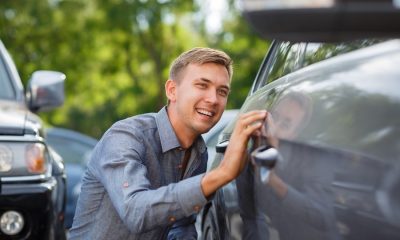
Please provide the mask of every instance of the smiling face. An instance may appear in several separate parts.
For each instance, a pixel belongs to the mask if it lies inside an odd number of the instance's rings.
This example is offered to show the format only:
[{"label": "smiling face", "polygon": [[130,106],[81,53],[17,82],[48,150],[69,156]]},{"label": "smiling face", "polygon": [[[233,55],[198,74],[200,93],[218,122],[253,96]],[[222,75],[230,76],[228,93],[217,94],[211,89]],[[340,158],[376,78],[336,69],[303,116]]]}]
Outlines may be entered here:
[{"label": "smiling face", "polygon": [[201,134],[206,132],[214,126],[220,118],[225,108],[229,92],[230,82],[230,78],[227,69],[222,65],[211,63],[206,63],[202,64],[189,64],[180,75],[178,80],[173,80],[169,79],[166,84],[166,91],[169,102],[168,109],[168,114],[174,129],[178,137],[182,142],[185,138],[194,139]]}]

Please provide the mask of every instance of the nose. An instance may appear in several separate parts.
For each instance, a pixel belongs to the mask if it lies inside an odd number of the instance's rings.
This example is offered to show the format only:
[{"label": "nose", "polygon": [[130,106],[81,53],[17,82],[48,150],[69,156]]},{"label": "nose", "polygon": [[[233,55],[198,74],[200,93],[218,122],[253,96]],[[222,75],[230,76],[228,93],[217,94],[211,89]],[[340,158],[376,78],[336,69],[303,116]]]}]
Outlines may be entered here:
[{"label": "nose", "polygon": [[217,90],[215,89],[209,89],[211,90],[207,91],[206,100],[205,98],[206,102],[208,102],[214,104],[216,104],[218,101]]}]

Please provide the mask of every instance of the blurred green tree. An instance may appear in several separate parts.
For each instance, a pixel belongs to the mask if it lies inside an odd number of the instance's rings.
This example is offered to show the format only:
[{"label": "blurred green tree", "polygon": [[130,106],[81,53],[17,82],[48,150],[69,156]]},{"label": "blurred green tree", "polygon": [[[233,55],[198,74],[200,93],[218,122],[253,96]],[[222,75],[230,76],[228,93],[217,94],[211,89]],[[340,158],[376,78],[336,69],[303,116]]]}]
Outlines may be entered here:
[{"label": "blurred green tree", "polygon": [[11,53],[25,83],[34,70],[43,69],[52,69],[62,71],[67,75],[66,88],[66,101],[63,107],[57,110],[40,114],[51,125],[67,127],[98,137],[115,121],[136,114],[152,111],[157,111],[165,104],[164,83],[168,76],[169,65],[173,59],[183,51],[196,46],[208,46],[221,49],[229,53],[235,61],[235,72],[232,84],[232,91],[228,107],[233,108],[240,107],[254,78],[268,43],[255,36],[234,6],[232,0],[229,5],[229,15],[223,23],[223,31],[211,33],[205,28],[200,11],[199,1],[139,0],[36,0],[32,1],[16,0],[3,0],[0,5],[0,37]]}]

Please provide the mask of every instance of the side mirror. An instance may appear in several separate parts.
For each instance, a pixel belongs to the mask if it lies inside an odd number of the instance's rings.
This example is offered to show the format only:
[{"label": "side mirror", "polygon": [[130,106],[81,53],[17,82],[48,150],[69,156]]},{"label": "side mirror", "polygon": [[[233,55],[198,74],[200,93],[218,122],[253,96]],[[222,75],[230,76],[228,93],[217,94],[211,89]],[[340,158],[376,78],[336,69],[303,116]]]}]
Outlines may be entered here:
[{"label": "side mirror", "polygon": [[29,81],[27,91],[26,93],[27,103],[30,110],[35,112],[41,110],[48,110],[59,106],[63,104],[64,100],[64,82],[66,78],[65,74],[60,72],[40,70],[42,71],[35,71],[32,75]]}]

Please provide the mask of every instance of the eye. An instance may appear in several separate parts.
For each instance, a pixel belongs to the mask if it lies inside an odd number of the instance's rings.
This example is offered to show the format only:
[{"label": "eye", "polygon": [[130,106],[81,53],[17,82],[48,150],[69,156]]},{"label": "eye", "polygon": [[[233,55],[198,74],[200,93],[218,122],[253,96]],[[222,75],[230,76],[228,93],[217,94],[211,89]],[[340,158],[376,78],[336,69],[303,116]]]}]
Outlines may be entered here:
[{"label": "eye", "polygon": [[220,96],[225,97],[229,96],[228,95],[228,91],[225,89],[218,89],[217,92]]},{"label": "eye", "polygon": [[206,89],[207,88],[207,84],[205,83],[197,83],[196,86],[202,89]]}]

